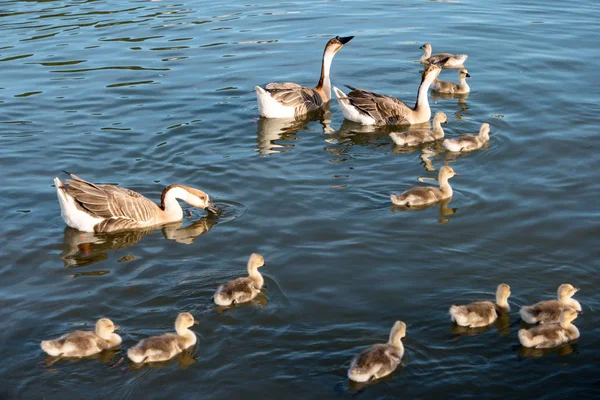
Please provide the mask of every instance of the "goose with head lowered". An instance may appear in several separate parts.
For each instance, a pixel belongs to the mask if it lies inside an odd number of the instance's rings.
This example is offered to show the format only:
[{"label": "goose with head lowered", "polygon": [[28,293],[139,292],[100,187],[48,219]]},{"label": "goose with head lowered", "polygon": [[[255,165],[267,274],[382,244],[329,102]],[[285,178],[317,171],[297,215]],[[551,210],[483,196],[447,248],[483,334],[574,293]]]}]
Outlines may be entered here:
[{"label": "goose with head lowered", "polygon": [[217,214],[218,210],[211,201],[209,195],[203,191],[186,186],[177,184],[169,186],[163,190],[160,206],[138,193],[128,189],[112,185],[91,183],[73,174],[68,173],[72,179],[68,179],[65,184],[56,176],[54,180],[63,219],[68,226],[86,232],[112,232],[150,227],[182,220],[183,216],[183,211],[177,200],[180,199],[193,206]]},{"label": "goose with head lowered", "polygon": [[423,56],[420,58],[420,62],[424,64],[436,63],[440,63],[441,66],[447,68],[455,68],[463,66],[467,59],[469,55],[463,54],[456,55],[448,53],[442,53],[432,54],[432,47],[430,43],[426,43],[420,47],[424,52]]},{"label": "goose with head lowered", "polygon": [[262,117],[271,118],[300,118],[309,112],[314,111],[320,108],[330,101],[331,97],[330,68],[335,54],[347,43],[355,36],[341,37],[337,36],[327,42],[323,55],[320,78],[316,87],[312,88],[289,82],[281,83],[269,83],[265,87],[255,86],[259,112]]},{"label": "goose with head lowered", "polygon": [[428,100],[428,90],[441,71],[441,66],[433,62],[425,70],[422,75],[421,83],[418,89],[417,98],[414,108],[409,106],[403,102],[393,97],[362,89],[358,89],[351,86],[346,86],[352,90],[347,95],[336,87],[333,88],[344,117],[349,120],[364,125],[410,125],[428,122],[431,116],[431,111]]}]

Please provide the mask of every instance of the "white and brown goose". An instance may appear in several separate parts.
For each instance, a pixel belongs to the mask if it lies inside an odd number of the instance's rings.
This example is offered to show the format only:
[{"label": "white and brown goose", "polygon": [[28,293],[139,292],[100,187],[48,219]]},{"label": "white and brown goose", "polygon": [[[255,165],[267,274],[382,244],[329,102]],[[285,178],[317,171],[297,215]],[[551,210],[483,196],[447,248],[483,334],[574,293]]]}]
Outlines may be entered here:
[{"label": "white and brown goose", "polygon": [[459,82],[458,84],[453,82],[436,79],[432,85],[431,84],[431,89],[439,93],[456,94],[466,94],[470,92],[470,88],[466,81],[466,79],[471,77],[467,69],[463,68],[458,70]]},{"label": "white and brown goose", "polygon": [[479,134],[475,135],[468,134],[453,138],[449,138],[445,139],[442,143],[443,147],[452,152],[464,152],[473,151],[478,149],[484,146],[489,141],[489,137],[490,125],[487,123],[483,123],[480,128]]},{"label": "white and brown goose", "polygon": [[335,86],[334,89],[339,105],[346,119],[364,125],[408,125],[428,122],[431,116],[431,111],[428,100],[428,90],[441,71],[441,67],[437,63],[432,63],[423,71],[421,83],[418,89],[417,98],[414,108],[409,106],[403,102],[393,97],[365,90],[347,86],[351,90],[347,95]]},{"label": "white and brown goose", "polygon": [[582,309],[580,303],[571,297],[580,289],[574,287],[570,284],[561,284],[557,291],[557,299],[542,301],[532,305],[521,307],[519,312],[522,319],[529,324],[533,324],[540,323],[540,324],[555,323],[559,322],[562,310],[566,307],[570,307],[581,313]]},{"label": "white and brown goose", "polygon": [[406,336],[406,324],[401,321],[396,321],[390,333],[388,342],[383,344],[376,344],[357,355],[352,361],[347,373],[348,378],[356,382],[366,382],[384,377],[392,373],[398,366],[401,362],[404,352],[404,347],[401,340]]},{"label": "white and brown goose", "polygon": [[444,138],[444,131],[441,125],[443,123],[448,124],[447,115],[443,112],[439,112],[434,116],[433,123],[433,130],[429,129],[413,129],[402,132],[393,132],[389,134],[394,143],[399,146],[413,146],[438,140]]},{"label": "white and brown goose", "polygon": [[113,332],[120,328],[107,318],[101,318],[96,322],[95,331],[76,331],[65,334],[55,339],[41,341],[41,349],[51,356],[74,357],[85,357],[96,354],[108,349],[115,347],[121,344],[122,338],[117,334]]},{"label": "white and brown goose", "polygon": [[226,283],[218,287],[214,296],[214,301],[216,305],[223,306],[227,306],[247,302],[255,298],[261,290],[265,280],[257,269],[265,265],[263,256],[254,252],[250,257],[247,265],[248,277],[241,277]]},{"label": "white and brown goose", "polygon": [[142,340],[127,351],[128,358],[136,363],[167,361],[183,351],[196,344],[197,339],[195,333],[188,328],[196,324],[193,316],[189,312],[184,312],[179,314],[175,322],[175,334],[171,333],[150,337]]},{"label": "white and brown goose", "polygon": [[316,87],[312,88],[289,82],[281,83],[269,83],[265,87],[255,86],[256,90],[259,112],[262,117],[271,118],[298,118],[310,112],[318,109],[330,101],[331,97],[330,68],[335,54],[347,43],[355,36],[341,37],[337,36],[327,42],[323,55],[320,78]]},{"label": "white and brown goose", "polygon": [[430,43],[426,43],[420,47],[424,52],[423,56],[421,56],[420,61],[422,64],[439,63],[442,67],[449,68],[455,68],[462,67],[466,61],[469,55],[463,54],[456,55],[448,53],[442,53],[432,54],[432,47]]},{"label": "white and brown goose", "polygon": [[502,283],[497,287],[496,296],[496,302],[486,301],[480,301],[462,305],[453,305],[449,311],[452,321],[456,322],[459,326],[463,326],[473,328],[486,326],[494,322],[498,317],[498,312],[506,312],[511,309],[507,301],[511,293],[509,284]]},{"label": "white and brown goose", "polygon": [[523,329],[519,329],[518,336],[521,344],[526,347],[541,348],[550,348],[555,347],[576,339],[580,337],[580,332],[576,326],[571,323],[579,316],[577,310],[567,307],[561,311],[559,322],[555,323],[539,325],[529,330]]},{"label": "white and brown goose", "polygon": [[[427,186],[414,187],[400,194],[391,194],[390,199],[394,205],[405,207],[412,207],[425,206],[436,203],[442,200],[451,198],[453,194],[453,191],[448,181],[449,179],[458,174],[449,166],[443,166],[440,170],[438,175],[439,187]],[[433,178],[427,178],[429,179],[436,180]]]},{"label": "white and brown goose", "polygon": [[160,206],[140,194],[131,190],[111,185],[91,183],[73,174],[68,173],[72,179],[67,179],[65,184],[56,176],[54,180],[63,219],[68,226],[86,232],[109,232],[145,228],[182,220],[183,216],[183,211],[177,200],[181,199],[192,206],[206,210],[212,213],[218,213],[218,210],[210,200],[210,196],[203,191],[186,186],[175,184],[163,189]]}]

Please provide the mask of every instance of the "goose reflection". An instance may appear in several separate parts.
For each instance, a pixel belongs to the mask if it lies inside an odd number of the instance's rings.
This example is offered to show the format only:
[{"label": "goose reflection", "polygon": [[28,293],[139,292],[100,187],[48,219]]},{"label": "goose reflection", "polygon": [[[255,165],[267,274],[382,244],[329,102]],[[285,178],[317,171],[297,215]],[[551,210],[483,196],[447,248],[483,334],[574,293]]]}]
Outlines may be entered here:
[{"label": "goose reflection", "polygon": [[308,125],[310,122],[319,121],[325,134],[329,134],[332,130],[330,126],[331,122],[331,114],[328,104],[322,109],[310,113],[299,119],[293,118],[280,118],[276,119],[268,118],[260,118],[257,122],[257,149],[260,154],[265,155],[276,153],[288,152],[295,145],[286,143],[276,143],[279,141],[288,141],[297,140],[295,134],[302,130],[309,130]]},{"label": "goose reflection", "polygon": [[[218,218],[213,216],[206,216],[182,228],[183,221],[167,224],[157,228],[142,230],[136,230],[113,233],[97,233],[83,232],[67,226],[64,231],[63,250],[60,256],[64,263],[64,267],[80,267],[90,265],[100,261],[108,260],[108,250],[120,250],[135,245],[144,237],[160,229],[166,239],[173,240],[183,244],[192,244],[198,236],[205,234],[218,222]],[[109,271],[93,271],[75,274],[75,276],[84,275],[104,275]],[[127,261],[134,256],[125,256],[118,261]]]},{"label": "goose reflection", "polygon": [[421,211],[435,206],[439,206],[439,214],[438,223],[442,224],[450,222],[450,216],[455,214],[458,210],[458,208],[447,207],[452,199],[453,198],[449,198],[439,201],[439,202],[426,205],[418,206],[404,207],[406,206],[392,205],[391,208],[391,212],[410,212]]}]

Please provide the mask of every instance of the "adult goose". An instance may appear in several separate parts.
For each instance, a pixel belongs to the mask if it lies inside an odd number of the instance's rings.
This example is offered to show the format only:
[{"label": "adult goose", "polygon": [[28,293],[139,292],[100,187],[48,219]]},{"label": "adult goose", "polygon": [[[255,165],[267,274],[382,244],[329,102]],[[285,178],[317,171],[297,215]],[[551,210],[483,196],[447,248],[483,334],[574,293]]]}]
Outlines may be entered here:
[{"label": "adult goose", "polygon": [[68,173],[72,179],[67,179],[65,184],[56,176],[54,180],[63,219],[67,225],[84,232],[111,232],[149,227],[182,220],[184,212],[176,199],[181,199],[192,206],[206,210],[212,213],[217,213],[218,209],[213,205],[208,194],[200,190],[177,184],[169,186],[163,190],[160,206],[138,193],[128,189],[111,185],[91,183],[73,174]]},{"label": "adult goose", "polygon": [[434,63],[428,66],[423,73],[421,83],[418,89],[417,98],[414,108],[409,106],[403,102],[393,97],[369,91],[348,86],[351,90],[347,95],[335,86],[334,89],[339,105],[346,119],[365,125],[408,125],[428,122],[431,116],[431,112],[428,100],[428,90],[441,71],[441,65]]},{"label": "adult goose", "polygon": [[426,43],[420,47],[424,52],[423,56],[420,58],[420,62],[424,64],[436,63],[440,63],[442,67],[450,68],[454,68],[461,67],[467,59],[469,55],[463,54],[456,55],[448,53],[439,53],[432,55],[432,47],[430,43]]},{"label": "adult goose", "polygon": [[318,83],[315,88],[312,88],[289,82],[281,83],[269,83],[263,88],[259,86],[255,86],[257,97],[259,112],[262,117],[271,118],[299,118],[308,113],[318,109],[330,101],[331,97],[330,68],[334,55],[355,36],[343,37],[336,36],[326,44],[322,59],[321,75]]}]

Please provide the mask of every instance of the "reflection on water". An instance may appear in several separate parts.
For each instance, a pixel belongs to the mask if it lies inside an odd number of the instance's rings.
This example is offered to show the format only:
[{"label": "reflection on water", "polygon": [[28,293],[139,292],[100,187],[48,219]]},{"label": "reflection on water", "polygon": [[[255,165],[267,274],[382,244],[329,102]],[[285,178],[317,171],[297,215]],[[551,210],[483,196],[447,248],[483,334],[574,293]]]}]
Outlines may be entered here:
[{"label": "reflection on water", "polygon": [[73,357],[55,356],[51,356],[46,354],[45,358],[40,362],[44,367],[49,368],[60,362],[71,363],[75,363],[92,360],[97,360],[103,364],[110,364],[111,367],[114,367],[116,363],[120,361],[118,359],[115,363],[115,358],[121,351],[121,346],[117,346],[89,356],[85,357]]},{"label": "reflection on water", "polygon": [[555,354],[559,356],[566,356],[572,354],[578,354],[578,341],[573,341],[554,348],[530,348],[520,345],[518,349],[518,358],[536,358],[541,357],[552,354]]},{"label": "reflection on water", "polygon": [[323,133],[327,134],[331,132],[331,120],[330,103],[327,103],[322,109],[314,111],[299,118],[282,118],[272,119],[260,117],[257,123],[257,149],[260,154],[266,155],[276,153],[281,153],[289,151],[294,145],[290,143],[277,143],[280,141],[287,141],[296,140],[295,134],[301,130],[305,130],[310,122],[318,121],[322,124]]},{"label": "reflection on water", "polygon": [[[128,231],[113,233],[98,233],[82,232],[70,227],[65,227],[63,239],[63,249],[61,256],[65,267],[81,267],[91,265],[97,262],[107,260],[109,251],[121,250],[134,245],[153,232],[160,230],[165,238],[187,245],[194,243],[197,237],[206,233],[219,221],[217,217],[210,215],[183,227],[183,221],[176,222],[152,229]],[[85,275],[105,275],[108,271],[76,273],[76,276]],[[131,260],[135,256],[128,255],[119,259],[119,263]]]},{"label": "reflection on water", "polygon": [[233,312],[234,309],[246,307],[250,307],[254,308],[258,310],[263,310],[267,308],[268,302],[267,292],[264,286],[261,291],[255,298],[248,302],[240,303],[233,304],[229,306],[223,306],[215,305],[215,310],[220,314],[224,314],[228,312]]},{"label": "reflection on water", "polygon": [[179,370],[184,370],[188,368],[192,365],[198,361],[193,357],[193,352],[196,347],[197,346],[193,346],[189,348],[184,350],[169,360],[156,362],[139,363],[135,363],[129,360],[127,360],[128,365],[131,370],[143,370],[147,369],[146,373],[150,373],[154,370],[158,370],[163,369],[169,367],[173,365],[177,365]]}]

